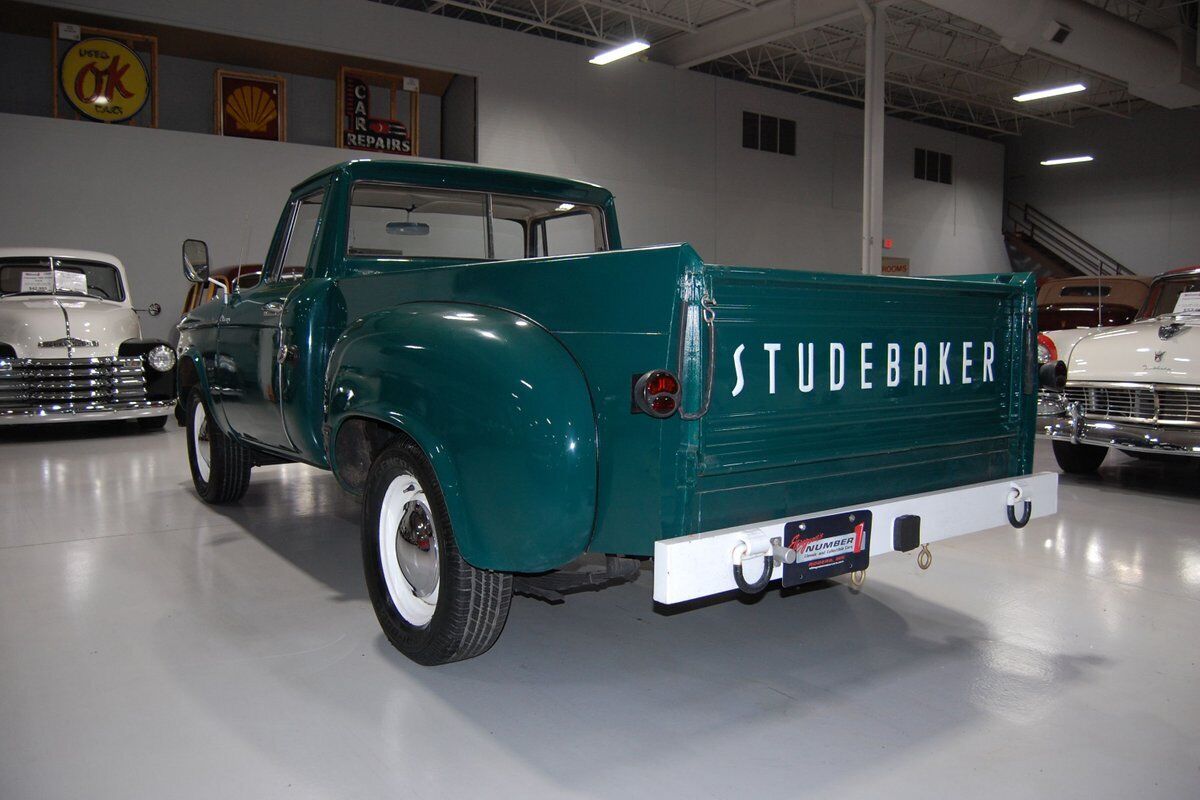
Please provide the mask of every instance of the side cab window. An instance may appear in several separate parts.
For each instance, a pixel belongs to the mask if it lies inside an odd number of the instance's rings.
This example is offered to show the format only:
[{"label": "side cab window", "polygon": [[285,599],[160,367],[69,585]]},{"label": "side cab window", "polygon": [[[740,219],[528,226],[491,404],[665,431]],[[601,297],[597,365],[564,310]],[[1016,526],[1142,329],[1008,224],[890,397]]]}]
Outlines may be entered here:
[{"label": "side cab window", "polygon": [[289,206],[280,249],[261,284],[293,283],[299,281],[312,272],[309,268],[314,245],[318,237],[322,209],[327,190],[323,188],[293,200]]},{"label": "side cab window", "polygon": [[589,208],[572,213],[557,215],[539,220],[533,227],[530,255],[536,257],[582,254],[600,251],[604,249],[603,215],[596,209]]}]

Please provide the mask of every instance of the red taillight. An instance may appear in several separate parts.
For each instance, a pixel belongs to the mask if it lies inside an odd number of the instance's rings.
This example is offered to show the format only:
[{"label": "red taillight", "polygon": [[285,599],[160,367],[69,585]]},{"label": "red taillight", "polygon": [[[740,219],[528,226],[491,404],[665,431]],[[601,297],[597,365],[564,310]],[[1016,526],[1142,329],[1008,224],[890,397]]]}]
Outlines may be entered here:
[{"label": "red taillight", "polygon": [[652,373],[646,385],[646,391],[647,395],[653,395],[668,394],[673,395],[677,394],[679,389],[677,381],[674,376],[669,373],[663,372]]},{"label": "red taillight", "polygon": [[678,380],[673,374],[658,369],[635,378],[633,392],[633,410],[658,418],[666,418],[674,414],[678,409],[680,388]]},{"label": "red taillight", "polygon": [[676,403],[674,397],[663,395],[659,395],[650,400],[650,408],[659,416],[666,417],[673,413],[676,407]]}]

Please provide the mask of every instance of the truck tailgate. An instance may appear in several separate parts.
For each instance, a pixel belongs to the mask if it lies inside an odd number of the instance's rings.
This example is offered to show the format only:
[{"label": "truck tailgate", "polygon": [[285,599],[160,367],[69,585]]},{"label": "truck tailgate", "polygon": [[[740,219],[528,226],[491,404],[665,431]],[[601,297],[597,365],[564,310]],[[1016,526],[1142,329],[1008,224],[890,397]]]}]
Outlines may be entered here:
[{"label": "truck tailgate", "polygon": [[816,510],[970,484],[1028,473],[1031,465],[1034,385],[1028,344],[1033,324],[1033,282],[1026,276],[976,276],[960,279],[923,279],[836,275],[725,267],[705,267],[708,291],[715,304],[716,364],[711,403],[698,431],[691,503],[695,530],[709,530]]}]

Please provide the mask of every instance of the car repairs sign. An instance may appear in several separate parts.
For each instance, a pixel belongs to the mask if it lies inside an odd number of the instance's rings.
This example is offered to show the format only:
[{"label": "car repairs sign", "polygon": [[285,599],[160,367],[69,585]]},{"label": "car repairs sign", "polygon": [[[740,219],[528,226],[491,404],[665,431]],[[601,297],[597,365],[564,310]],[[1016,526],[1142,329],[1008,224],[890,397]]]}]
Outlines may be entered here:
[{"label": "car repairs sign", "polygon": [[[409,127],[404,122],[394,119],[373,117],[370,112],[371,98],[371,86],[367,80],[373,73],[358,73],[343,69],[342,80],[343,100],[341,137],[340,146],[351,149],[378,151],[403,155],[416,155]],[[414,102],[410,107],[410,117],[414,117],[420,110]],[[387,85],[393,96],[393,108],[397,90],[394,85]],[[384,75],[389,81],[402,83],[403,79]]]},{"label": "car repairs sign", "polygon": [[797,553],[794,564],[784,564],[782,586],[789,587],[866,569],[869,563],[871,511],[856,511],[790,522],[785,525],[785,545]]},{"label": "car repairs sign", "polygon": [[67,50],[60,65],[60,86],[69,103],[81,114],[89,118],[106,122],[122,122],[135,116],[150,97],[150,84],[147,69],[136,53],[126,45],[111,39],[93,37],[81,40]]}]

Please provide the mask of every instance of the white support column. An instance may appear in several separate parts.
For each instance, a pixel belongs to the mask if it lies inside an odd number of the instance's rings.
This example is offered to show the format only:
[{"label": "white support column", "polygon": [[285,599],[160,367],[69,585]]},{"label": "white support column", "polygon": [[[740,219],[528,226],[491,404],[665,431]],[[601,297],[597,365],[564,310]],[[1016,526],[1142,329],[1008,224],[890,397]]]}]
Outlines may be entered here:
[{"label": "white support column", "polygon": [[866,0],[857,0],[866,22],[865,94],[864,115],[862,267],[863,274],[880,274],[882,265],[883,218],[882,207],[884,143],[884,82],[885,50],[884,9]]}]

